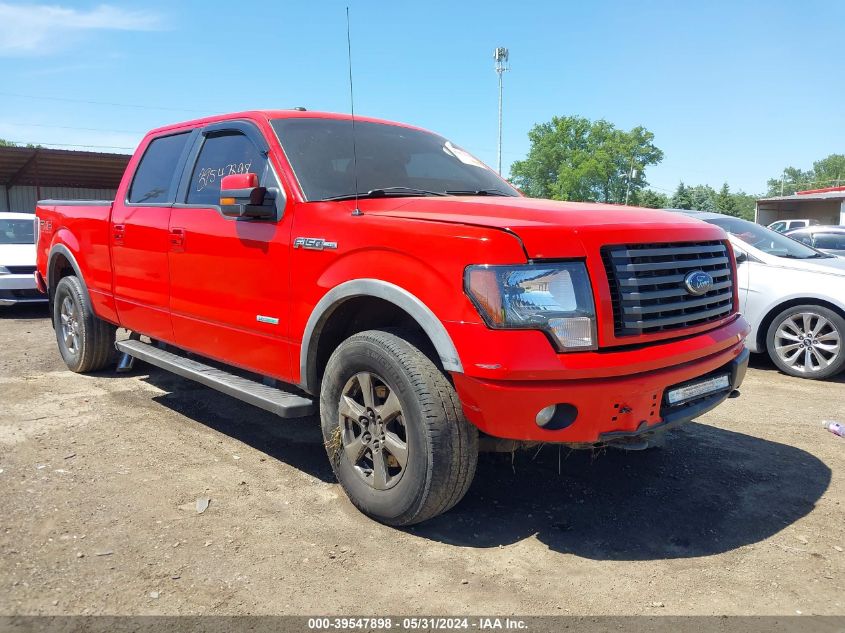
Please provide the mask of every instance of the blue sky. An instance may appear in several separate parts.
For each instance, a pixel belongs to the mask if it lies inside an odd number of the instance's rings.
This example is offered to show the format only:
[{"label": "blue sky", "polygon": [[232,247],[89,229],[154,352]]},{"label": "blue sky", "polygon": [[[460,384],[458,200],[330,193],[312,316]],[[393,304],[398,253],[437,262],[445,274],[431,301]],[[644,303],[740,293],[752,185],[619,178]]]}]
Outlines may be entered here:
[{"label": "blue sky", "polygon": [[50,4],[0,2],[0,137],[15,141],[133,148],[147,129],[167,123],[230,110],[297,106],[334,111],[349,111],[344,7],[351,6],[356,113],[413,123],[442,133],[494,166],[496,158],[496,80],[491,52],[497,45],[510,48],[512,70],[505,75],[504,165],[523,157],[528,149],[527,132],[535,123],[570,114],[606,119],[623,129],[642,124],[654,132],[665,161],[645,173],[655,190],[673,190],[681,179],[690,184],[730,185],[753,193],[765,191],[765,181],[788,165],[809,168],[813,160],[845,151],[845,88],[841,39],[845,2],[821,2],[648,2],[469,2],[283,1],[262,3],[201,1],[109,3],[51,0]]}]

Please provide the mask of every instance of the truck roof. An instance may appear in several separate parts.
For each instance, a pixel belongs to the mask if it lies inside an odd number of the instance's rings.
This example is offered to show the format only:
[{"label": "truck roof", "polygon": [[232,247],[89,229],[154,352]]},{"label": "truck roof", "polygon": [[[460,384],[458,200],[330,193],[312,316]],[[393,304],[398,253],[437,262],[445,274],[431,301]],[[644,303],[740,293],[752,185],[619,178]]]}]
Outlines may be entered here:
[{"label": "truck roof", "polygon": [[[278,110],[253,110],[216,115],[167,125],[151,130],[149,134],[154,134],[181,129],[187,127],[194,127],[222,121],[247,118],[268,120],[286,118],[320,118],[342,120],[351,120],[352,116],[347,113],[341,113],[288,109]],[[355,121],[377,123],[398,126],[423,131],[428,131],[423,128],[403,123],[370,117],[355,115]]]}]

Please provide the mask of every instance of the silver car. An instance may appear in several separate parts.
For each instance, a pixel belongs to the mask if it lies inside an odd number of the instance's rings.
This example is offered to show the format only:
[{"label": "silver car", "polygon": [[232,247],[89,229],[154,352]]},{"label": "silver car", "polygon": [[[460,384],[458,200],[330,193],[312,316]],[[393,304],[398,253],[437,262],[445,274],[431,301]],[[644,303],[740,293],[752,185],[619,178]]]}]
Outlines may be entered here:
[{"label": "silver car", "polygon": [[845,256],[845,226],[815,226],[806,228],[787,231],[784,234],[803,243],[829,254]]},{"label": "silver car", "polygon": [[752,352],[767,353],[782,372],[795,376],[813,379],[828,378],[845,369],[845,258],[828,255],[760,225],[741,219],[709,212],[682,211],[682,213],[719,226],[727,232],[737,258],[737,267],[740,310],[753,328],[745,343]]},{"label": "silver car", "polygon": [[36,252],[34,242],[34,214],[0,212],[0,306],[14,305],[20,303],[45,303],[48,297],[37,290],[34,275],[36,264]]}]

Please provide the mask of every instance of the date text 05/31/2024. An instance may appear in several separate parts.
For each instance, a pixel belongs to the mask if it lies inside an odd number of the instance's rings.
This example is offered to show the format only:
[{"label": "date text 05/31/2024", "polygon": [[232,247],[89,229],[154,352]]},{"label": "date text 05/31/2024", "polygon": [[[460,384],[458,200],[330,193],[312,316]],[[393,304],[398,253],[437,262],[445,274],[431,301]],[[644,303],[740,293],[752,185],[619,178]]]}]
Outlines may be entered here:
[{"label": "date text 05/31/2024", "polygon": [[315,631],[328,630],[389,630],[393,629],[404,630],[527,630],[527,624],[524,620],[511,618],[487,617],[468,618],[464,617],[408,617],[397,619],[388,617],[374,618],[359,617],[355,618],[318,618],[308,619],[308,628]]}]

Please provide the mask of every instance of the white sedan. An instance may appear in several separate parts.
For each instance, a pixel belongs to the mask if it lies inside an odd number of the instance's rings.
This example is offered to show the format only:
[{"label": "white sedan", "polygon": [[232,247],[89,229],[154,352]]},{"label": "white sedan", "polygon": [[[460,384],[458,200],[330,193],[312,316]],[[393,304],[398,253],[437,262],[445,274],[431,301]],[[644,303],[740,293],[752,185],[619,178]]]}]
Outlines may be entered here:
[{"label": "white sedan", "polygon": [[845,259],[823,253],[755,223],[725,215],[707,212],[683,211],[686,215],[720,226],[727,232],[737,258],[737,267],[740,310],[753,328],[745,343],[752,352],[767,353],[782,372],[795,376],[814,379],[829,378],[845,369]]},{"label": "white sedan", "polygon": [[34,242],[34,214],[0,212],[0,307],[22,303],[46,302],[48,297],[37,290],[34,276],[36,260],[36,252]]}]

